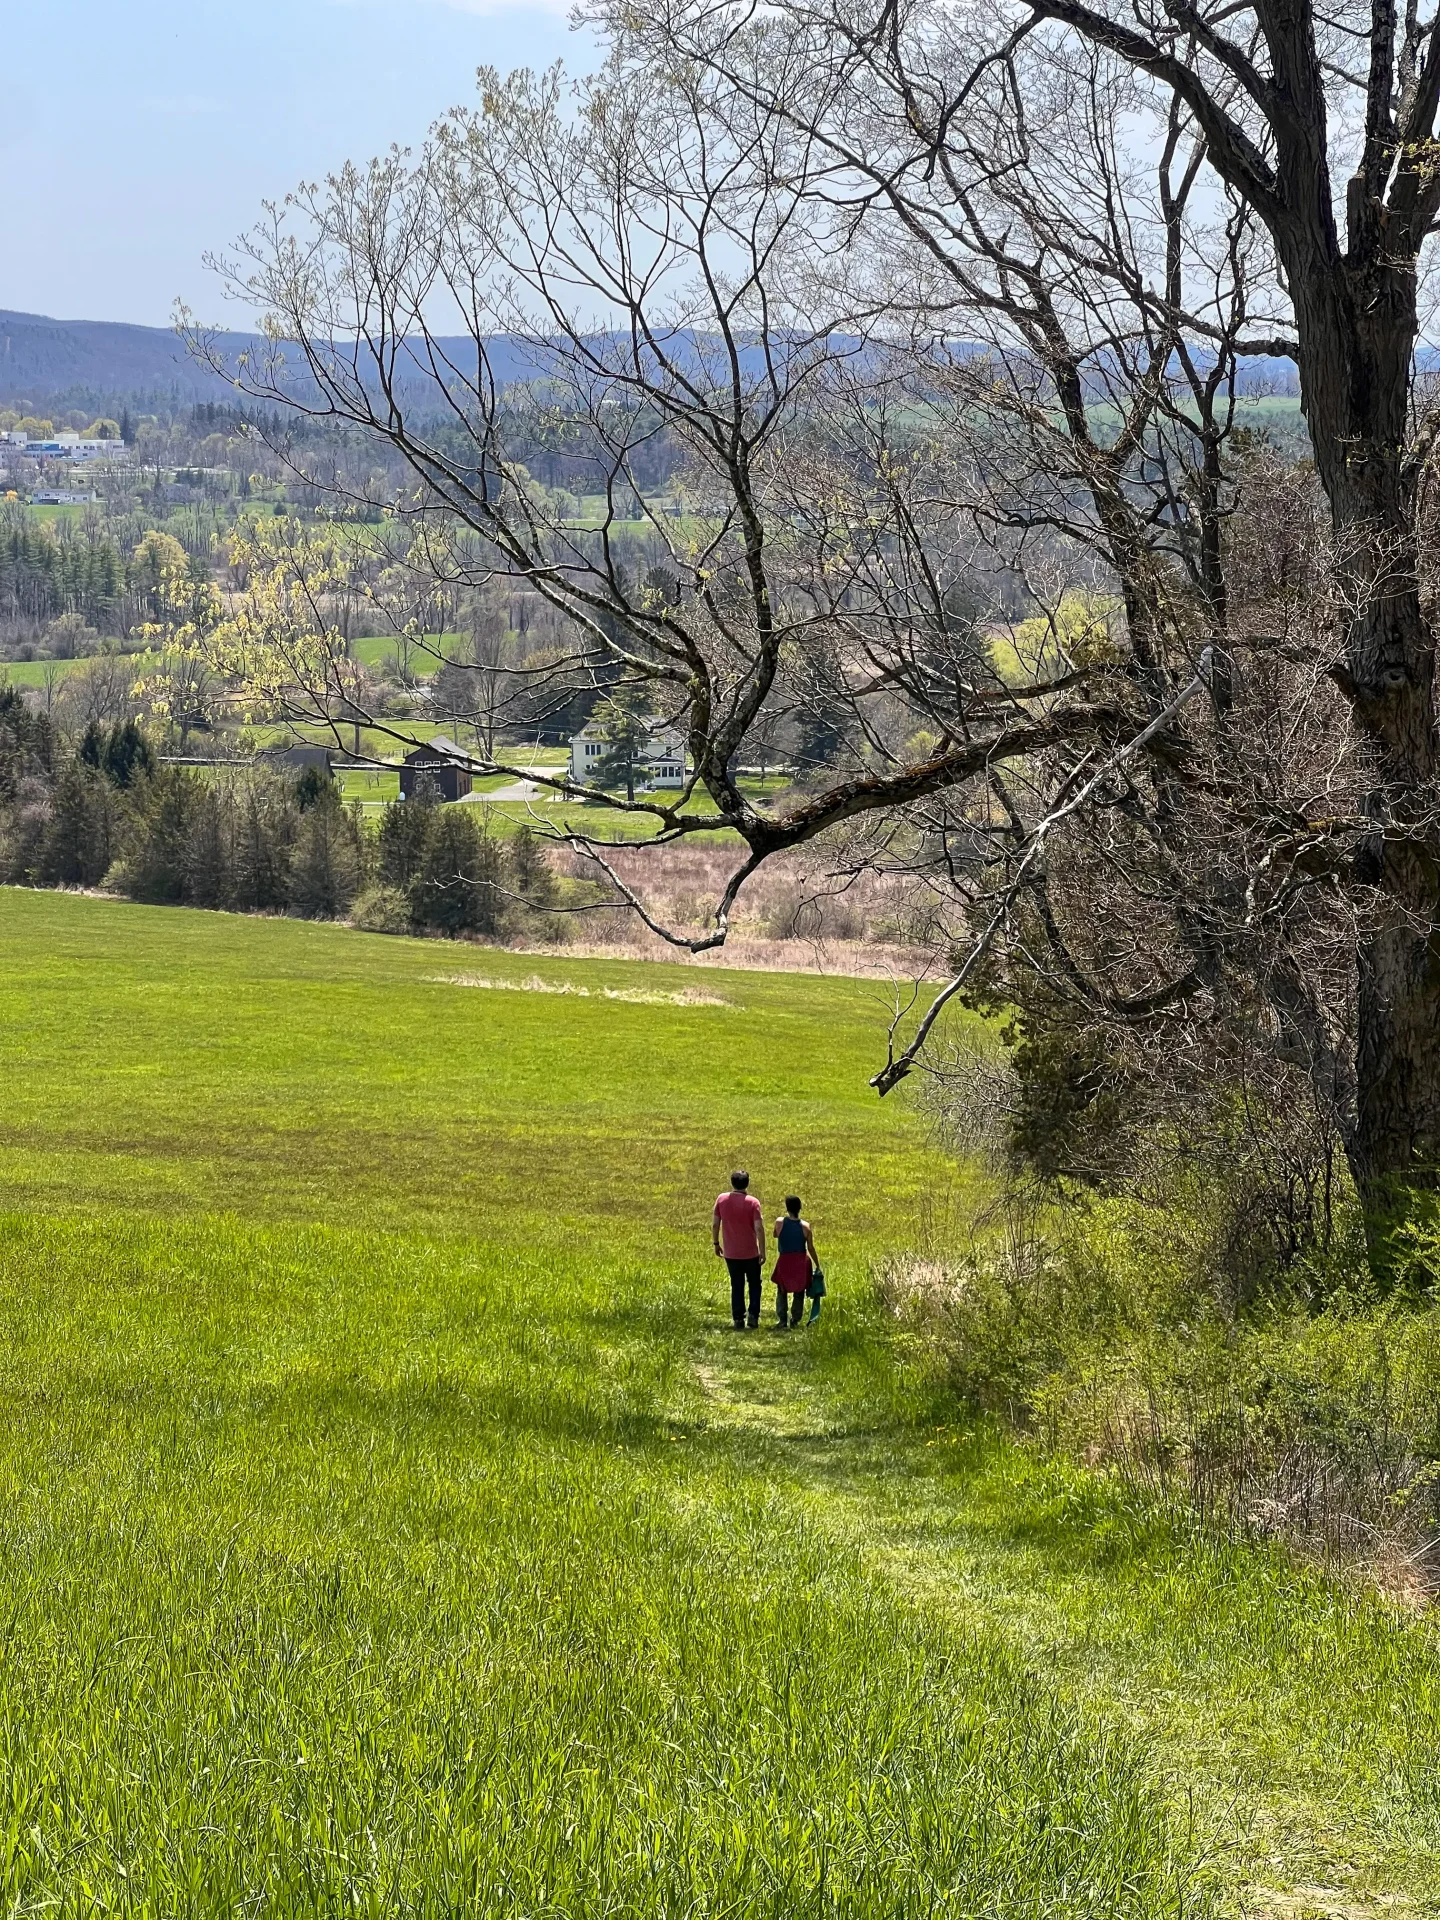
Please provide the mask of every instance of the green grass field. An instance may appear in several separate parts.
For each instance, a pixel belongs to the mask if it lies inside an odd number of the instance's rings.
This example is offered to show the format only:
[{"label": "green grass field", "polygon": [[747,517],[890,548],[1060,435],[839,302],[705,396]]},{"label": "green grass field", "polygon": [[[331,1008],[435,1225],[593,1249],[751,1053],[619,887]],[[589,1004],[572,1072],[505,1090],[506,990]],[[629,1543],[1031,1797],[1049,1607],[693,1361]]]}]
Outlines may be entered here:
[{"label": "green grass field", "polygon": [[[46,685],[47,673],[53,674],[57,684],[88,663],[86,658],[51,661],[22,661],[0,662],[0,684],[7,682],[18,687],[40,689]],[[151,652],[137,652],[123,656],[137,678],[145,673],[154,671],[159,665],[161,656]]]},{"label": "green grass field", "polygon": [[0,662],[0,684],[7,683],[17,687],[40,689],[46,684],[47,669],[57,684],[82,663],[78,660],[58,661],[22,661]]},{"label": "green grass field", "polygon": [[[451,633],[425,635],[425,648],[415,648],[410,662],[411,670],[418,679],[432,678],[439,669],[440,657],[447,657],[463,641],[460,633]],[[349,644],[353,659],[370,668],[386,667],[397,658],[399,643],[394,635],[359,636]]]},{"label": "green grass field", "polygon": [[61,521],[81,521],[95,503],[53,503],[49,504],[27,504],[25,510],[27,515],[36,522],[52,524]]},{"label": "green grass field", "polygon": [[[1177,1916],[1222,1907],[1291,1914],[1428,1910],[1437,1890],[1439,1664],[1433,1628],[1262,1553],[1218,1546],[968,1422],[873,1302],[867,1262],[974,1200],[909,1109],[868,1093],[887,1008],[877,983],[567,960],[16,890],[0,892],[4,1105],[0,1126],[0,1885],[6,1913],[628,1916]],[[768,1204],[796,1185],[817,1227],[833,1290],[818,1328],[734,1336],[707,1229],[710,1198],[740,1157]]]}]

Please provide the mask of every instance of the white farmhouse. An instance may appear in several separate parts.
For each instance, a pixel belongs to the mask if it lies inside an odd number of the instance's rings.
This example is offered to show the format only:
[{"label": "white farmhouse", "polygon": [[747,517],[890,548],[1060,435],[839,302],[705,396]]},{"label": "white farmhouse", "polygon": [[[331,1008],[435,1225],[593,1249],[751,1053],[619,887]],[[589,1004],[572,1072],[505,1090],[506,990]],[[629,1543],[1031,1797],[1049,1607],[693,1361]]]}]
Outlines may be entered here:
[{"label": "white farmhouse", "polygon": [[[651,788],[683,786],[686,757],[683,739],[678,730],[662,725],[649,728],[646,746],[637,769],[637,785]],[[610,744],[603,726],[593,721],[572,736],[570,747],[570,773],[575,782],[590,783]]]}]

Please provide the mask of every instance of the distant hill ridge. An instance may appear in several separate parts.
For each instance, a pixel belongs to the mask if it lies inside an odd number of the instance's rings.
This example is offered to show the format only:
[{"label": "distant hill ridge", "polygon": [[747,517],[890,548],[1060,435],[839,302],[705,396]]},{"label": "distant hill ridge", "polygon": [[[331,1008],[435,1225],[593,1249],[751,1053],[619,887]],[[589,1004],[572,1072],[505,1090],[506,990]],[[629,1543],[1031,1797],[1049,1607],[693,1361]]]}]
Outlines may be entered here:
[{"label": "distant hill ridge", "polygon": [[[171,329],[102,321],[64,321],[44,316],[0,310],[0,395],[39,399],[83,391],[100,394],[153,393],[212,400],[233,396],[233,388],[191,361]],[[224,335],[227,347],[238,353],[250,342],[250,335]]]},{"label": "distant hill ridge", "polygon": [[[24,399],[34,401],[74,396],[79,405],[89,398],[160,396],[187,401],[235,400],[234,386],[194,361],[172,329],[118,322],[60,319],[0,309],[0,400]],[[502,384],[535,372],[517,344],[502,341],[491,344],[492,363]],[[228,360],[264,344],[259,334],[227,331],[215,334],[216,347]],[[461,366],[474,354],[473,342],[458,337],[437,343]]]},{"label": "distant hill ridge", "polygon": [[[0,309],[0,403],[68,400],[74,405],[152,398],[179,402],[235,400],[233,385],[193,361],[172,329],[109,321],[67,320]],[[534,349],[503,337],[488,343],[493,373],[500,385],[533,377],[540,369]],[[1241,390],[1293,390],[1293,371],[1283,362],[1257,361],[1242,367]],[[264,345],[260,334],[227,331],[215,334],[216,347],[228,360]],[[437,339],[436,346],[460,368],[473,363],[474,341],[458,337]],[[758,375],[764,362],[755,348],[742,351],[742,360]],[[1422,351],[1422,364],[1435,364],[1435,351]],[[417,374],[415,388],[425,384]]]},{"label": "distant hill ridge", "polygon": [[[66,320],[0,309],[0,402],[107,404],[236,400],[232,384],[191,360],[178,336],[171,329],[108,321]],[[493,377],[502,387],[543,373],[544,351],[501,335],[486,342]],[[263,337],[254,333],[221,331],[213,336],[217,350],[227,361],[263,348]],[[440,337],[434,345],[458,368],[474,367],[474,341],[467,336]],[[402,375],[398,384],[414,398],[433,391],[431,380],[417,369],[408,379]],[[763,377],[766,358],[757,346],[742,349],[741,361],[755,378]],[[694,361],[700,336],[681,330],[671,340],[685,343],[677,357]],[[309,382],[299,376],[294,391],[302,394]]]},{"label": "distant hill ridge", "polygon": [[[193,361],[172,329],[117,322],[66,320],[0,309],[0,397],[50,398],[79,390],[113,396],[147,393],[210,401],[236,398],[231,384]],[[502,335],[486,342],[493,375],[500,385],[533,378],[543,371],[544,351]],[[227,360],[264,347],[263,337],[256,333],[220,331],[212,335],[218,352]],[[434,346],[459,369],[473,368],[475,348],[470,336],[437,336]],[[763,375],[766,360],[757,346],[742,349],[741,360],[756,377]],[[671,336],[672,342],[686,342],[679,356],[693,358],[701,336],[682,330]],[[431,380],[417,369],[405,385],[428,389]]]}]

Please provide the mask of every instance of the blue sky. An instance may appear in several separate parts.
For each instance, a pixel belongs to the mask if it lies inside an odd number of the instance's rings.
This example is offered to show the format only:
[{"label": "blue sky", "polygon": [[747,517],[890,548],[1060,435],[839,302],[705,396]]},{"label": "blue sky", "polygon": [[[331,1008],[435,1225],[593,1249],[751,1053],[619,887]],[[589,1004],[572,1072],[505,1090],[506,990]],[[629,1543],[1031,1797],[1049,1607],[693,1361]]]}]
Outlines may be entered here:
[{"label": "blue sky", "polygon": [[0,0],[6,73],[0,116],[0,309],[166,325],[177,296],[204,318],[240,323],[200,263],[205,249],[222,249],[258,216],[261,201],[349,159],[417,141],[441,110],[471,96],[476,65],[586,64],[587,44],[566,26],[566,0],[516,6],[484,0],[65,0]]}]

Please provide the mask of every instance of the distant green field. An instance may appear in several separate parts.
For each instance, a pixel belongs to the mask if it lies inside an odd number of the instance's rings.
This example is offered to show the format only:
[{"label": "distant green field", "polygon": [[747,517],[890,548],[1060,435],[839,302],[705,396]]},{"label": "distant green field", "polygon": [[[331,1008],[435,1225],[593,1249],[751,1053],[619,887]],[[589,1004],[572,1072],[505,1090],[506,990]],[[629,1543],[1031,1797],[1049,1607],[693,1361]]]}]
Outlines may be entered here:
[{"label": "distant green field", "polygon": [[[441,656],[446,657],[461,643],[462,636],[455,633],[426,636],[426,650],[418,647],[412,651],[410,662],[411,670],[418,679],[431,678],[438,670]],[[365,666],[374,667],[386,664],[397,656],[399,643],[393,635],[361,636],[350,643],[352,657]]]},{"label": "distant green field", "polygon": [[54,676],[57,684],[82,663],[73,661],[56,661],[0,662],[0,681],[19,687],[43,688],[49,676]]},{"label": "distant green field", "polygon": [[[489,803],[488,811],[497,822],[510,825],[526,824],[563,832],[572,831],[614,841],[640,841],[654,837],[663,827],[655,816],[634,814],[593,802],[578,802],[546,794],[542,788],[530,800],[502,799]],[[738,783],[753,801],[769,804],[779,800],[789,787],[789,780],[748,778]],[[734,830],[718,826],[713,830],[701,829],[686,836],[690,844],[703,845],[739,844]],[[692,817],[717,815],[715,803],[702,788],[693,793],[684,810]],[[663,802],[678,799],[678,790],[662,790],[653,795],[639,797]],[[477,790],[501,784],[493,782],[477,783]]]},{"label": "distant green field", "polygon": [[[599,804],[554,801],[539,795],[529,800],[497,800],[488,803],[488,811],[502,831],[523,824],[558,833],[574,832],[594,837],[598,841],[637,842],[653,838],[661,829],[661,823],[652,816],[625,813]],[[689,844],[706,845],[738,844],[738,838],[730,828],[717,827],[713,831],[705,827],[687,836]],[[691,810],[697,813],[713,813],[713,806],[703,801]]]},{"label": "distant green field", "polygon": [[[57,684],[87,663],[83,659],[54,661],[0,662],[0,683],[7,682],[12,685],[39,689],[46,685],[48,674],[53,672],[57,677]],[[152,653],[135,653],[122,656],[137,676],[153,670],[159,663],[160,656]]]},{"label": "distant green field", "polygon": [[66,503],[64,504],[27,504],[25,510],[28,516],[43,523],[51,523],[82,518],[89,509],[87,503]]},{"label": "distant green field", "polygon": [[281,745],[299,740],[325,745],[337,752],[358,753],[380,760],[399,760],[413,746],[427,742],[438,733],[450,733],[450,723],[431,720],[397,718],[381,727],[361,726],[358,731],[351,725],[342,723],[337,729],[322,724],[306,723],[257,727],[254,731],[257,744],[264,747]]},{"label": "distant green field", "polygon": [[343,798],[348,802],[362,802],[368,807],[378,807],[396,800],[399,795],[399,771],[353,769],[341,768],[336,776]]},{"label": "distant green field", "polygon": [[[472,782],[473,804],[482,804],[495,829],[503,834],[524,825],[561,834],[572,830],[604,840],[637,841],[653,837],[660,823],[648,816],[634,815],[597,805],[550,801],[542,792],[529,799],[494,799],[489,797],[514,785],[507,775],[479,777]],[[360,802],[367,812],[375,812],[399,796],[399,771],[339,768],[336,776],[346,802]],[[693,843],[703,845],[729,844],[737,839],[732,830],[720,827],[712,831],[704,829],[690,836]],[[694,810],[708,812],[714,809],[702,801]]]},{"label": "distant green field", "polygon": [[[1307,433],[1298,397],[1283,394],[1261,395],[1239,395],[1235,405],[1235,425],[1255,431],[1269,431],[1283,442],[1307,440]],[[1118,426],[1120,415],[1114,406],[1097,403],[1087,408],[1087,414],[1093,426],[1103,436]]]},{"label": "distant green field", "polygon": [[[976,1188],[934,1150],[915,1111],[869,1093],[889,1006],[877,983],[576,960],[16,890],[1,891],[0,1398],[0,1887],[9,1914],[506,1915],[522,1920],[1082,1920],[1372,1912],[1371,1896],[1431,1900],[1440,1827],[1436,1630],[1260,1551],[1218,1547],[1095,1474],[1048,1465],[967,1418],[878,1303],[869,1264],[974,1207]],[[817,1328],[732,1334],[724,1272],[709,1250],[710,1197],[741,1160],[770,1210],[793,1187],[815,1223],[832,1290]]]}]

